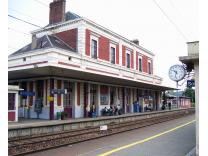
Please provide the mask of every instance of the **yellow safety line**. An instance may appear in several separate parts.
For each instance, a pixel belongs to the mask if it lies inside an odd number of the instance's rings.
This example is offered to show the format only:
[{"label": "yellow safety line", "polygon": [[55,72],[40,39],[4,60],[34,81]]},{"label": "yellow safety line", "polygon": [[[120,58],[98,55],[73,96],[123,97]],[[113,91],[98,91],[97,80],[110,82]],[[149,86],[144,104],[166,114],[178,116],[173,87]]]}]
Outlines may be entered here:
[{"label": "yellow safety line", "polygon": [[160,136],[176,130],[192,123],[196,121],[197,120],[193,120],[185,124],[178,126],[174,128],[161,133],[155,135],[148,138],[144,139],[140,141],[139,141],[126,145],[120,147],[107,152],[102,154],[97,155],[100,156],[107,156],[111,154],[127,148],[134,146],[138,144],[140,144],[148,141],[158,137]]}]

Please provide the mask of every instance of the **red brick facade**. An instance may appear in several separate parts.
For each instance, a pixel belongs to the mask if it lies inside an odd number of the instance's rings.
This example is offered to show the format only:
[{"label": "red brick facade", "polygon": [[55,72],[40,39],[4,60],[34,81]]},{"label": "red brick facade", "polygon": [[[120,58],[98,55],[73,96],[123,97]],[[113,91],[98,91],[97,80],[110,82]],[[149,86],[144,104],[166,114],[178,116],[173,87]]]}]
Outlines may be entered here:
[{"label": "red brick facade", "polygon": [[76,50],[77,50],[77,28],[73,29],[61,32],[56,34],[57,38],[58,37],[71,47]]},{"label": "red brick facade", "polygon": [[90,30],[86,29],[86,34],[85,47],[85,52],[87,56],[90,56]]},{"label": "red brick facade", "polygon": [[[49,22],[51,24],[59,22],[63,22],[65,19],[65,0],[57,0],[59,1],[54,1],[50,3],[50,7]],[[110,61],[110,39],[104,36],[99,34],[98,41],[98,50],[97,57],[102,60],[109,61]],[[65,31],[56,34],[56,35],[71,47],[77,50],[78,30],[77,28]],[[116,56],[115,64],[119,64],[120,60],[122,65],[122,66],[126,66],[126,48],[123,44],[122,47],[122,51],[120,51],[121,54],[122,52],[122,58],[119,58],[119,45],[118,43],[116,46],[116,52],[115,56]],[[138,58],[139,52],[134,51],[130,51],[130,68],[133,69],[136,65],[136,70],[138,70],[138,62],[139,64]],[[85,45],[85,55],[90,56],[91,47],[90,46],[91,41],[90,40],[91,30],[87,29],[86,28]],[[146,73],[148,73],[148,57],[144,55],[142,57],[142,71]],[[151,60],[151,73],[153,73],[153,64]],[[136,52],[136,62],[134,56],[134,52]],[[92,32],[95,33],[97,32]]]},{"label": "red brick facade", "polygon": [[119,45],[116,45],[116,64],[119,64]]},{"label": "red brick facade", "polygon": [[[110,44],[109,39],[105,37],[100,35],[99,39],[98,40],[98,58],[103,60],[110,61],[110,57],[109,52],[110,45],[108,44]],[[91,31],[88,29],[86,29],[86,42],[85,44],[86,50],[85,54],[88,56],[90,56],[90,35]]]},{"label": "red brick facade", "polygon": [[109,39],[103,36],[101,36],[100,35],[99,40],[98,44],[99,42],[98,48],[99,46],[98,52],[99,50],[98,55],[99,59],[106,60],[106,61],[110,61],[109,50],[109,45],[110,47],[109,43]]},{"label": "red brick facade", "polygon": [[8,112],[8,121],[15,121],[15,112]]},{"label": "red brick facade", "polygon": [[[101,35],[99,35],[98,42],[98,58],[106,61],[110,61],[110,40],[107,38]],[[130,68],[133,69],[136,65],[136,70],[140,70],[138,69],[138,65],[139,61],[138,60],[139,52],[135,51],[133,51],[133,49],[131,49],[130,56]],[[122,58],[123,59],[119,60],[119,44],[117,44],[116,47],[116,64],[119,64],[120,60],[122,62],[122,66],[126,66],[126,46],[122,45]],[[90,56],[90,37],[91,31],[88,29],[86,29],[86,35],[85,54],[88,56]],[[144,55],[142,55],[142,71],[146,73],[148,73],[148,57]],[[136,52],[136,61],[135,63],[134,53],[135,52]],[[154,70],[153,69],[153,67],[151,67],[151,70]],[[151,60],[151,65],[153,65],[152,62]],[[152,73],[154,71],[152,71],[150,72]]]},{"label": "red brick facade", "polygon": [[101,85],[100,88],[100,94],[108,94],[108,86],[104,85]]},{"label": "red brick facade", "polygon": [[122,45],[122,66],[125,66],[126,64],[126,47]]},{"label": "red brick facade", "polygon": [[143,55],[142,58],[142,62],[143,72],[148,73],[148,60],[147,56]]},{"label": "red brick facade", "polygon": [[130,59],[131,63],[130,62],[131,66],[132,70],[134,67],[134,53],[135,52],[131,51],[131,61]]}]

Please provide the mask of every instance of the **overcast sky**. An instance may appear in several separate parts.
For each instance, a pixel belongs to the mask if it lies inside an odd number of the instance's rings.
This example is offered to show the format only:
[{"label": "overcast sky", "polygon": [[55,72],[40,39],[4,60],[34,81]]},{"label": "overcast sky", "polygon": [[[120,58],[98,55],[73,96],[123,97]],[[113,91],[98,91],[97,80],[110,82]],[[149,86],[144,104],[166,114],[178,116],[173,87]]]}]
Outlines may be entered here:
[{"label": "overcast sky", "polygon": [[[79,15],[87,18],[121,35],[129,39],[139,39],[141,46],[151,51],[155,54],[154,68],[155,74],[163,78],[163,85],[175,87],[175,83],[168,78],[168,71],[171,65],[175,64],[179,64],[178,57],[188,55],[186,42],[194,41],[198,40],[198,4],[197,0],[66,0],[66,11],[71,11]],[[8,0],[8,14],[20,18],[37,25],[44,26],[48,24],[49,8],[49,4],[53,0]],[[38,28],[8,17],[8,28],[9,50],[8,55],[31,42],[31,38],[30,31],[37,29]],[[156,4],[157,3],[164,12],[167,15],[165,16]],[[165,17],[168,16],[169,20]]]}]

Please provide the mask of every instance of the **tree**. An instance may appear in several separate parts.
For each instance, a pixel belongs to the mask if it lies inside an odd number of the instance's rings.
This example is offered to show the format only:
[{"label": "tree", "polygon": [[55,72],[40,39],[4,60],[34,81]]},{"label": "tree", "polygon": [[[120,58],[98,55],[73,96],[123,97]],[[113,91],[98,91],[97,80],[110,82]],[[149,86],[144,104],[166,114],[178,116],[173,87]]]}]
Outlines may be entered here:
[{"label": "tree", "polygon": [[184,92],[184,96],[190,97],[191,98],[191,102],[195,103],[195,90],[191,88],[186,88]]}]

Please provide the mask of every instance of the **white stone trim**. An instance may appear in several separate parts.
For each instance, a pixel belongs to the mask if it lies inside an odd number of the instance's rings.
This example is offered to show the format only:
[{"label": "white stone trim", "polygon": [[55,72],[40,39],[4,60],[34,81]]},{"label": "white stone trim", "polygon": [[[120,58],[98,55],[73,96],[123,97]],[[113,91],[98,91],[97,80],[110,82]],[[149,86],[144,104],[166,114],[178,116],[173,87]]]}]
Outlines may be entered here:
[{"label": "white stone trim", "polygon": [[84,25],[80,25],[77,29],[78,32],[77,37],[77,49],[78,53],[82,54],[80,55],[85,55],[85,50],[86,46],[85,48],[86,44],[86,27]]},{"label": "white stone trim", "polygon": [[119,44],[119,65],[122,66],[122,59],[123,55],[122,57],[123,53],[122,48],[122,44]]},{"label": "white stone trim", "polygon": [[[54,94],[54,110],[56,106],[57,107],[58,107],[57,104],[58,97],[57,99],[57,94]],[[57,89],[57,79],[54,79],[54,89]]]},{"label": "white stone trim", "polygon": [[98,30],[95,32],[100,31],[106,35],[103,36],[109,35],[107,36],[111,36],[111,38],[115,38],[112,40],[121,40],[127,44],[133,49],[133,47],[134,47],[141,50],[145,51],[145,53],[150,55],[153,56],[155,55],[150,51],[146,49],[139,45],[137,45],[131,41],[124,37],[102,26],[91,21],[86,18],[82,18],[84,17],[77,19],[64,22],[62,22],[62,23],[49,26],[43,29],[39,29],[30,33],[35,34],[42,35],[55,33],[68,30],[74,28],[76,28],[81,25],[85,25],[87,27],[93,27],[91,28]]},{"label": "white stone trim", "polygon": [[[155,80],[155,83],[157,80],[157,83],[162,80],[162,79],[154,75],[146,73],[142,73],[138,71],[133,69],[120,66],[116,64],[112,64],[109,62],[100,61],[99,59],[95,59],[84,56],[81,56],[81,55],[77,53],[67,52],[60,50],[56,49],[52,49],[55,51],[46,52],[48,53],[44,52],[42,54],[38,55],[31,56],[31,57],[30,61],[26,62],[29,64],[41,61],[49,61],[46,63],[38,65],[40,67],[52,66],[57,67],[68,69],[73,69],[79,71],[84,71],[91,72],[87,70],[86,71],[86,67],[89,67],[98,69],[118,74],[119,75],[109,75],[113,77],[118,77],[123,79],[127,79],[122,75],[130,76],[135,78],[131,80],[136,80],[137,78],[141,79],[151,81]],[[25,66],[10,68],[9,71],[12,71],[24,69],[29,69],[34,68],[33,65],[28,65],[30,66]],[[9,60],[9,67],[19,65],[23,65],[18,63],[18,59],[17,61],[16,59],[14,63],[12,59],[10,62]],[[77,68],[60,64],[57,63],[60,62],[60,61],[67,64],[71,64],[76,65],[81,67],[82,68]],[[95,73],[100,74],[108,75],[110,74],[97,72],[95,70]],[[71,56],[71,60],[67,60],[69,56]],[[121,58],[120,60],[120,64],[122,62]],[[130,56],[130,60],[131,62],[131,58]],[[122,54],[122,52],[119,53]]]},{"label": "white stone trim", "polygon": [[[15,110],[8,110],[8,112],[15,112],[15,122],[19,121],[18,120],[18,104],[19,100],[18,95],[19,97],[18,92],[19,88],[18,90],[8,90],[8,93],[14,93],[15,95],[15,102],[14,100],[15,104],[14,103]],[[12,122],[14,121],[10,121],[8,122]]]},{"label": "white stone trim", "polygon": [[89,25],[90,25],[95,28],[99,29],[101,31],[106,33],[107,34],[111,35],[111,36],[116,38],[119,39],[120,39],[127,44],[132,47],[132,50],[134,46],[135,47],[139,49],[146,51],[144,52],[150,54],[152,56],[154,56],[154,54],[150,51],[144,48],[139,45],[136,44],[132,42],[126,38],[106,28],[87,19],[85,18],[83,18],[83,19],[89,27]]}]

